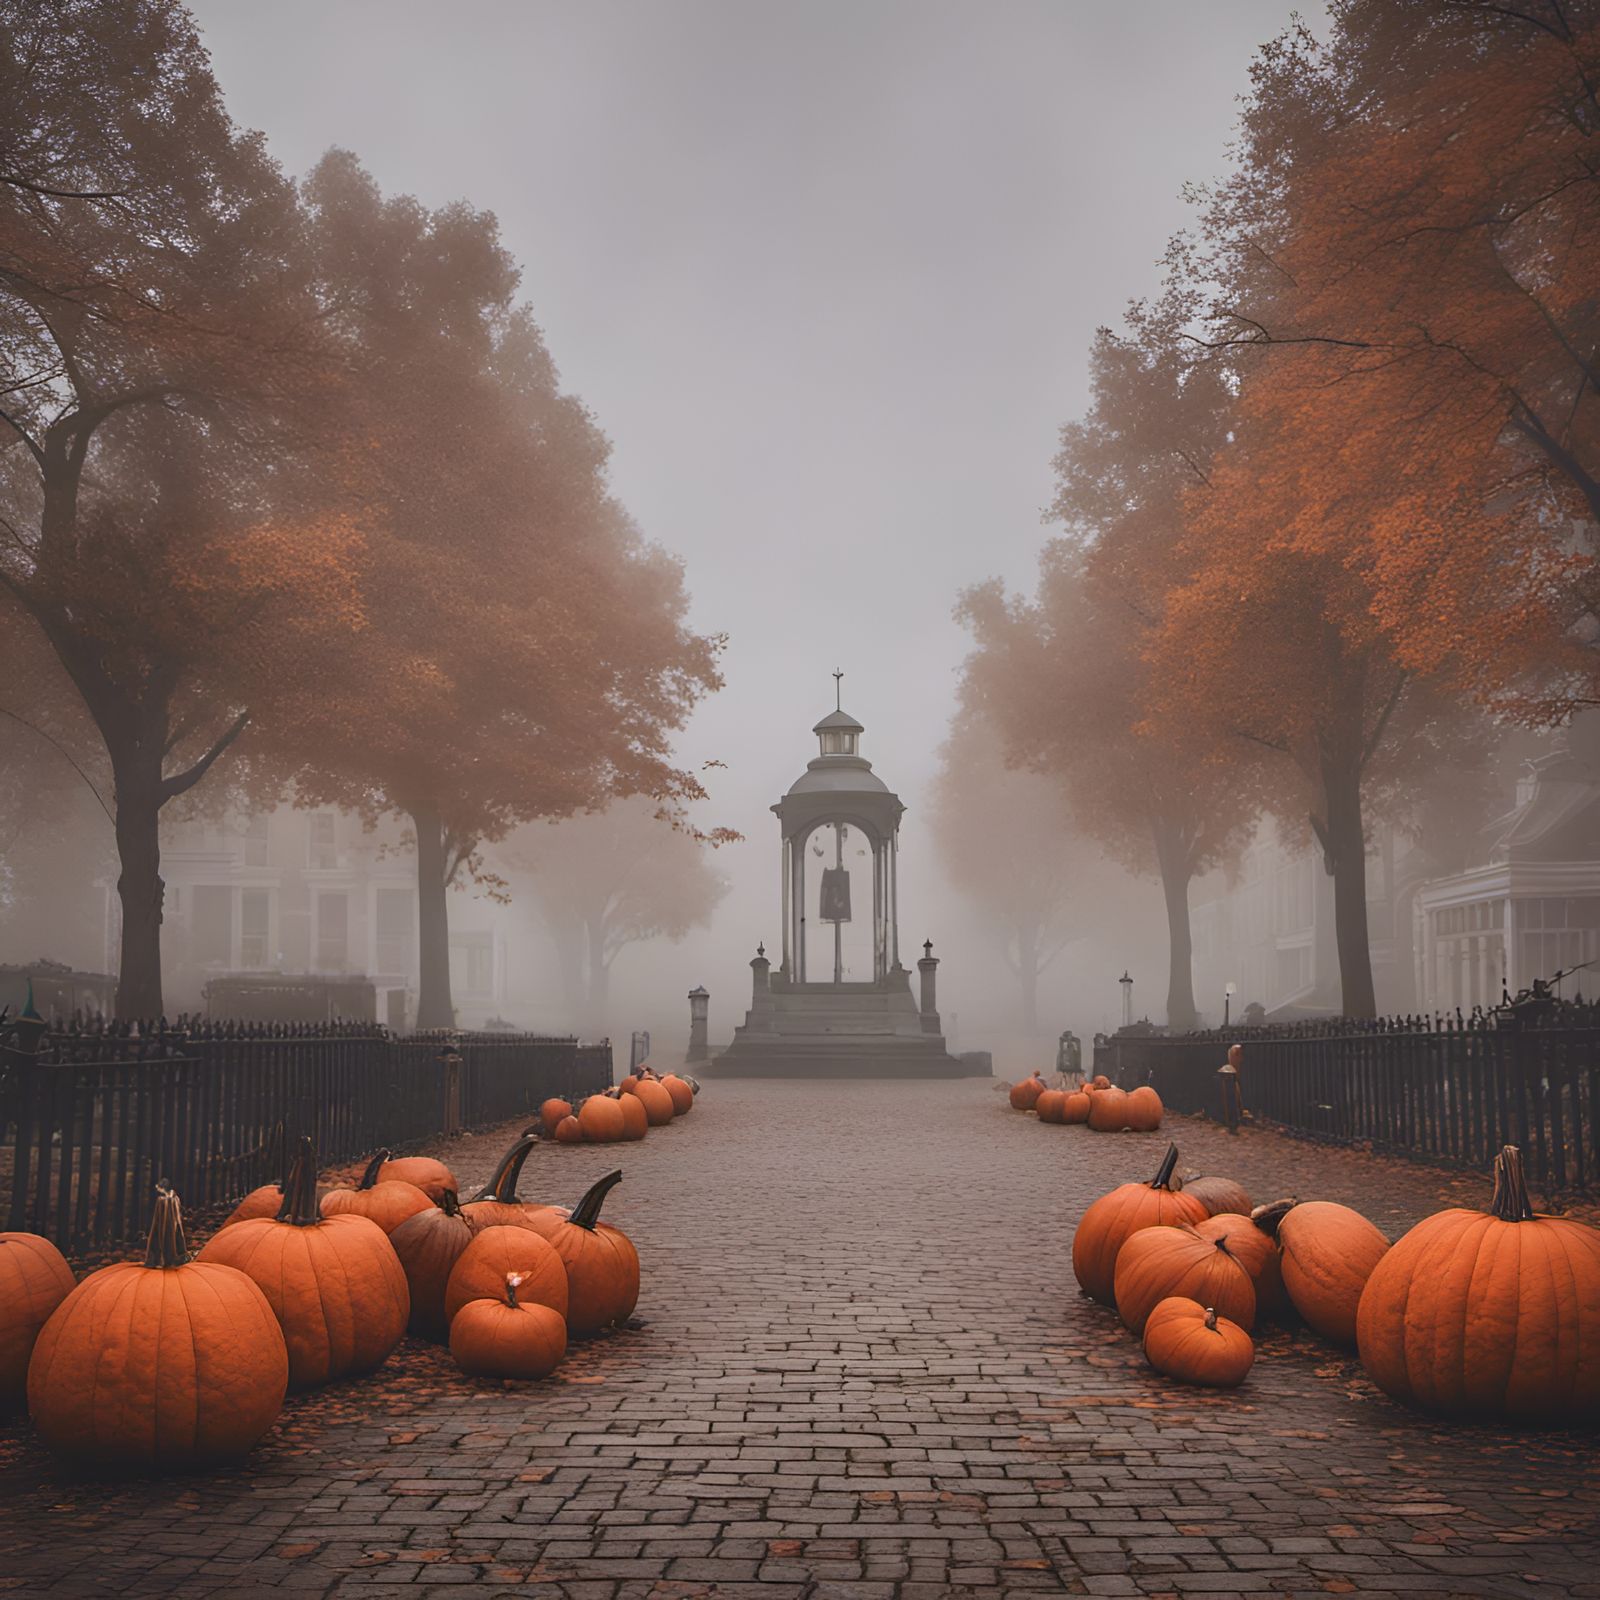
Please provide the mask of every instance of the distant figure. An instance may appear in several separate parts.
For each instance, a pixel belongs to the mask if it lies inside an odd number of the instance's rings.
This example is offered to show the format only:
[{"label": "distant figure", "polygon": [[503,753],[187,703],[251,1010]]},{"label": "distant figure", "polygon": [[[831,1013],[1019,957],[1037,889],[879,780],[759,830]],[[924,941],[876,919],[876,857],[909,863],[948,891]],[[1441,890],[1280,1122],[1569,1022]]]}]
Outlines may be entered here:
[{"label": "distant figure", "polygon": [[1241,1045],[1235,1044],[1229,1048],[1226,1061],[1217,1071],[1222,1099],[1223,1120],[1230,1134],[1237,1134],[1239,1123],[1245,1115],[1242,1099],[1241,1078],[1240,1070],[1242,1062],[1243,1050]]}]

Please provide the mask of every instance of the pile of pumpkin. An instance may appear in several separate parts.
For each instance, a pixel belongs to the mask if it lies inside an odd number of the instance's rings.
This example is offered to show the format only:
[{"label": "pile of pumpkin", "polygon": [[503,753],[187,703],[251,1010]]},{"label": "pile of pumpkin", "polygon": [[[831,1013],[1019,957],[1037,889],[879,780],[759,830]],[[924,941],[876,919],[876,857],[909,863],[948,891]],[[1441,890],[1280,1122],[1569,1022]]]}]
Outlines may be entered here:
[{"label": "pile of pumpkin", "polygon": [[1240,1185],[1222,1177],[1176,1180],[1177,1147],[1172,1144],[1150,1183],[1125,1183],[1089,1205],[1071,1246],[1074,1272],[1085,1293],[1116,1309],[1158,1371],[1183,1381],[1227,1387],[1242,1383],[1255,1359],[1251,1332],[1258,1319],[1296,1313],[1317,1335],[1357,1351],[1368,1374],[1389,1396],[1447,1416],[1510,1422],[1580,1421],[1600,1416],[1600,1232],[1570,1219],[1535,1214],[1529,1200],[1518,1150],[1508,1145],[1496,1160],[1490,1210],[1448,1209],[1423,1220],[1392,1246],[1376,1225],[1349,1207],[1325,1201],[1281,1201],[1253,1208]]},{"label": "pile of pumpkin", "polygon": [[277,1419],[287,1392],[370,1371],[386,1360],[406,1331],[447,1343],[463,1373],[505,1380],[548,1376],[564,1357],[569,1335],[588,1335],[628,1321],[641,1288],[639,1256],[623,1232],[600,1221],[601,1206],[622,1173],[607,1174],[569,1210],[523,1202],[515,1190],[535,1138],[530,1130],[509,1147],[484,1191],[464,1204],[449,1168],[431,1158],[376,1156],[356,1184],[318,1192],[312,1143],[305,1139],[284,1182],[252,1191],[191,1260],[177,1194],[159,1184],[146,1256],[92,1272],[79,1284],[54,1244],[34,1234],[0,1232],[0,1413],[26,1404],[43,1444],[74,1464],[106,1471],[191,1469],[237,1459],[258,1443]]},{"label": "pile of pumpkin", "polygon": [[1155,1131],[1161,1126],[1164,1109],[1160,1096],[1151,1086],[1141,1086],[1127,1092],[1112,1084],[1103,1074],[1068,1089],[1050,1088],[1037,1072],[1011,1087],[1008,1098],[1012,1109],[1035,1113],[1041,1122],[1060,1124],[1084,1124],[1095,1131]]},{"label": "pile of pumpkin", "polygon": [[691,1110],[699,1087],[695,1080],[668,1073],[660,1077],[645,1066],[622,1080],[620,1084],[583,1100],[576,1109],[566,1100],[553,1098],[542,1103],[539,1120],[546,1135],[562,1143],[604,1143],[644,1138],[650,1126],[662,1126]]}]

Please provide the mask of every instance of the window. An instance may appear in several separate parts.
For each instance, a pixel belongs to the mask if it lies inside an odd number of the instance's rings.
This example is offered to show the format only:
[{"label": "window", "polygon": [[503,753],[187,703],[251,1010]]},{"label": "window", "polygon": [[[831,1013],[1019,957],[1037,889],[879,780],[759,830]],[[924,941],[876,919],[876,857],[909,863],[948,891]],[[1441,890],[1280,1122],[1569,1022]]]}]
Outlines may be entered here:
[{"label": "window", "polygon": [[467,936],[459,941],[452,941],[451,954],[452,985],[461,995],[482,998],[492,996],[494,975],[493,949],[490,934]]},{"label": "window", "polygon": [[331,812],[317,812],[309,817],[309,867],[315,870],[327,870],[338,867],[336,840],[337,816]]},{"label": "window", "polygon": [[246,970],[266,969],[270,964],[270,894],[267,890],[247,889],[240,892],[240,966]]},{"label": "window", "polygon": [[375,905],[375,971],[380,974],[405,976],[411,973],[414,965],[413,948],[414,916],[412,890],[381,887],[376,890]]},{"label": "window", "polygon": [[232,889],[219,885],[198,885],[192,890],[189,926],[191,959],[198,965],[225,968],[230,965],[233,940],[232,919]]},{"label": "window", "polygon": [[320,972],[341,973],[346,970],[348,959],[348,897],[342,893],[320,893],[317,897],[317,945],[316,968]]},{"label": "window", "polygon": [[244,865],[251,867],[263,867],[269,865],[270,833],[270,813],[256,813],[247,818],[243,832],[244,842]]},{"label": "window", "polygon": [[821,754],[826,755],[855,755],[857,751],[857,737],[855,733],[842,730],[828,730],[821,733]]}]

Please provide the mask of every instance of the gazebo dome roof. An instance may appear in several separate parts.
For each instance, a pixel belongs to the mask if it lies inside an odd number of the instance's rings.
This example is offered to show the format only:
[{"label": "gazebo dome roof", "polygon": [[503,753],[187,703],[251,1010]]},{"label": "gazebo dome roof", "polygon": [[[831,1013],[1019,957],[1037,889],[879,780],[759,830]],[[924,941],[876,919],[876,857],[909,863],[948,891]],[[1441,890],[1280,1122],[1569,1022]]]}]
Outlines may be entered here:
[{"label": "gazebo dome roof", "polygon": [[819,735],[827,731],[839,731],[859,733],[864,732],[864,727],[849,714],[839,710],[828,714],[814,726],[813,732]]},{"label": "gazebo dome roof", "polygon": [[888,786],[872,771],[869,763],[861,757],[830,756],[815,758],[787,792],[789,796],[826,793],[843,794],[855,793],[888,794]]}]

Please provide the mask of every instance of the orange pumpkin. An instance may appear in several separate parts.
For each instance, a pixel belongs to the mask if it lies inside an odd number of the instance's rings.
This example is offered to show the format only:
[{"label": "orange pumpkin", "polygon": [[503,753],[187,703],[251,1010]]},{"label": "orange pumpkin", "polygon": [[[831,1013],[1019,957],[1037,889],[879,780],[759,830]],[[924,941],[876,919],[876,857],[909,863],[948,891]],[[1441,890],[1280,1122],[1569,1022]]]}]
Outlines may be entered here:
[{"label": "orange pumpkin", "polygon": [[1172,1185],[1178,1154],[1176,1144],[1171,1144],[1150,1183],[1126,1182],[1093,1202],[1086,1210],[1074,1234],[1072,1249],[1073,1270],[1082,1289],[1106,1305],[1114,1304],[1114,1269],[1118,1252],[1125,1240],[1140,1229],[1168,1224],[1204,1221],[1204,1208]]},{"label": "orange pumpkin", "polygon": [[662,1087],[666,1089],[673,1102],[675,1115],[686,1115],[693,1107],[694,1093],[690,1084],[682,1078],[674,1074],[667,1074],[661,1080]]},{"label": "orange pumpkin", "polygon": [[619,1092],[626,1094],[633,1092],[639,1081],[638,1075],[629,1073],[618,1085]]},{"label": "orange pumpkin", "polygon": [[316,1152],[305,1138],[286,1185],[286,1200],[278,1218],[247,1220],[218,1231],[199,1253],[198,1260],[236,1268],[251,1277],[264,1293],[283,1331],[288,1350],[291,1385],[303,1388],[376,1367],[389,1355],[405,1332],[410,1306],[406,1276],[387,1237],[374,1221],[359,1215],[318,1216],[315,1199]]},{"label": "orange pumpkin", "polygon": [[1156,1089],[1149,1086],[1139,1086],[1128,1092],[1125,1106],[1126,1126],[1134,1131],[1143,1132],[1155,1131],[1161,1126],[1164,1108]]},{"label": "orange pumpkin", "polygon": [[1119,1088],[1109,1087],[1095,1092],[1092,1096],[1087,1120],[1090,1128],[1097,1131],[1119,1131],[1129,1126],[1128,1105],[1128,1094]]},{"label": "orange pumpkin", "polygon": [[275,1216],[283,1204],[284,1190],[281,1181],[253,1188],[242,1198],[225,1219],[222,1226],[228,1226],[239,1221]]},{"label": "orange pumpkin", "polygon": [[551,1098],[544,1101],[540,1108],[539,1117],[542,1130],[547,1137],[553,1137],[561,1121],[574,1114],[572,1105],[564,1099]]},{"label": "orange pumpkin", "polygon": [[[462,1213],[474,1232],[493,1225],[528,1225],[529,1212],[540,1208],[536,1203],[521,1201],[516,1191],[526,1160],[538,1141],[534,1133],[524,1132],[505,1151],[485,1187],[462,1207]],[[560,1126],[577,1120],[569,1117]]]},{"label": "orange pumpkin", "polygon": [[644,1106],[650,1126],[659,1126],[670,1122],[676,1113],[672,1096],[658,1080],[642,1077],[634,1092]]},{"label": "orange pumpkin", "polygon": [[435,1201],[415,1184],[390,1178],[380,1180],[379,1174],[390,1154],[386,1149],[375,1154],[355,1187],[330,1189],[320,1200],[319,1209],[323,1216],[354,1214],[367,1217],[389,1235],[409,1217],[435,1208]]},{"label": "orange pumpkin", "polygon": [[380,1181],[391,1180],[409,1182],[421,1189],[437,1204],[445,1188],[459,1193],[459,1185],[448,1167],[432,1158],[414,1156],[391,1159],[380,1168],[378,1175]]},{"label": "orange pumpkin", "polygon": [[[1250,1275],[1255,1287],[1257,1318],[1282,1316],[1291,1308],[1283,1284],[1278,1249],[1275,1241],[1248,1217],[1232,1212],[1221,1212],[1194,1225],[1196,1232],[1204,1239],[1225,1242],[1229,1251]],[[1190,1192],[1186,1183],[1184,1193]]]},{"label": "orange pumpkin", "polygon": [[1092,1104],[1091,1096],[1083,1090],[1076,1090],[1065,1095],[1062,1111],[1062,1120],[1069,1124],[1087,1124]]},{"label": "orange pumpkin", "polygon": [[578,1111],[578,1120],[586,1142],[595,1143],[615,1142],[623,1138],[626,1126],[624,1115],[618,1103],[602,1094],[594,1094],[584,1100]]},{"label": "orange pumpkin", "polygon": [[[37,1338],[28,1372],[28,1402],[38,1434],[48,1449],[76,1464],[97,1469],[156,1471],[204,1468],[241,1458],[269,1431],[281,1410],[290,1373],[285,1339],[264,1292],[243,1273],[222,1264],[188,1261],[178,1197],[161,1185],[144,1262],[115,1264],[92,1273],[60,1303]],[[271,1225],[247,1221],[239,1227]]]},{"label": "orange pumpkin", "polygon": [[634,1093],[618,1091],[615,1101],[621,1110],[624,1124],[623,1139],[631,1141],[645,1138],[649,1125],[648,1115],[642,1102]]},{"label": "orange pumpkin", "polygon": [[636,1305],[640,1287],[639,1255],[623,1232],[599,1221],[604,1198],[623,1176],[616,1170],[594,1183],[567,1218],[552,1210],[536,1219],[541,1232],[553,1245],[567,1269],[570,1294],[567,1322],[572,1333],[586,1334],[627,1320]]},{"label": "orange pumpkin", "polygon": [[1034,1110],[1039,1094],[1044,1093],[1046,1086],[1036,1071],[1032,1076],[1024,1079],[1011,1087],[1009,1094],[1009,1102],[1012,1108],[1022,1111]]},{"label": "orange pumpkin", "polygon": [[1249,1333],[1212,1309],[1182,1296],[1161,1300],[1151,1311],[1145,1324],[1143,1344],[1146,1357],[1159,1372],[1184,1382],[1220,1387],[1235,1387],[1242,1383],[1253,1365],[1254,1347]]},{"label": "orange pumpkin", "polygon": [[1360,1296],[1356,1324],[1361,1360],[1372,1379],[1391,1397],[1447,1416],[1512,1423],[1579,1422],[1600,1419],[1600,1231],[1577,1222],[1532,1211],[1518,1149],[1507,1145],[1496,1160],[1493,1198],[1487,1212],[1455,1207],[1432,1215],[1411,1229],[1375,1264]]},{"label": "orange pumpkin", "polygon": [[1249,1194],[1235,1180],[1216,1176],[1200,1176],[1186,1179],[1184,1185],[1185,1192],[1203,1201],[1212,1217],[1224,1213],[1235,1213],[1249,1218],[1253,1206]]},{"label": "orange pumpkin", "polygon": [[568,1116],[557,1126],[555,1137],[558,1142],[569,1143],[580,1143],[585,1141],[581,1125],[576,1116]]},{"label": "orange pumpkin", "polygon": [[462,1306],[471,1300],[499,1295],[507,1272],[518,1272],[522,1278],[522,1297],[528,1304],[541,1304],[565,1317],[569,1307],[568,1275],[559,1255],[545,1237],[530,1228],[512,1225],[494,1225],[478,1231],[454,1264],[445,1289],[444,1312],[451,1323]]},{"label": "orange pumpkin", "polygon": [[1093,1077],[1090,1086],[1095,1090],[1103,1090],[1113,1087],[1111,1080],[1106,1076],[1101,1074]]},{"label": "orange pumpkin", "polygon": [[1131,1235],[1119,1250],[1114,1269],[1114,1293],[1118,1313],[1129,1330],[1139,1332],[1156,1304],[1172,1296],[1186,1297],[1212,1307],[1247,1330],[1254,1326],[1257,1298],[1249,1271],[1231,1254],[1225,1238],[1207,1239],[1189,1225],[1146,1228]]},{"label": "orange pumpkin", "polygon": [[1367,1280],[1389,1247],[1388,1239],[1370,1221],[1349,1207],[1327,1201],[1290,1202],[1257,1208],[1254,1215],[1268,1232],[1276,1235],[1285,1290],[1296,1312],[1313,1330],[1333,1342],[1355,1346],[1357,1307]]},{"label": "orange pumpkin", "polygon": [[28,1364],[41,1327],[74,1287],[73,1271],[55,1245],[41,1236],[25,1232],[0,1232],[0,1416],[25,1404]]},{"label": "orange pumpkin", "polygon": [[471,1300],[460,1308],[450,1325],[450,1350],[462,1370],[468,1375],[506,1379],[540,1379],[554,1371],[566,1352],[567,1328],[564,1318],[546,1305],[531,1302],[518,1293],[525,1281],[519,1272],[507,1272],[499,1295]]},{"label": "orange pumpkin", "polygon": [[439,1205],[406,1219],[388,1236],[406,1277],[410,1299],[408,1330],[422,1337],[438,1340],[446,1337],[450,1323],[444,1309],[445,1291],[451,1270],[474,1236],[474,1228],[463,1214],[454,1192],[446,1190]]},{"label": "orange pumpkin", "polygon": [[1039,1121],[1060,1124],[1065,1122],[1064,1108],[1067,1097],[1062,1090],[1046,1089],[1037,1097],[1034,1108]]}]

